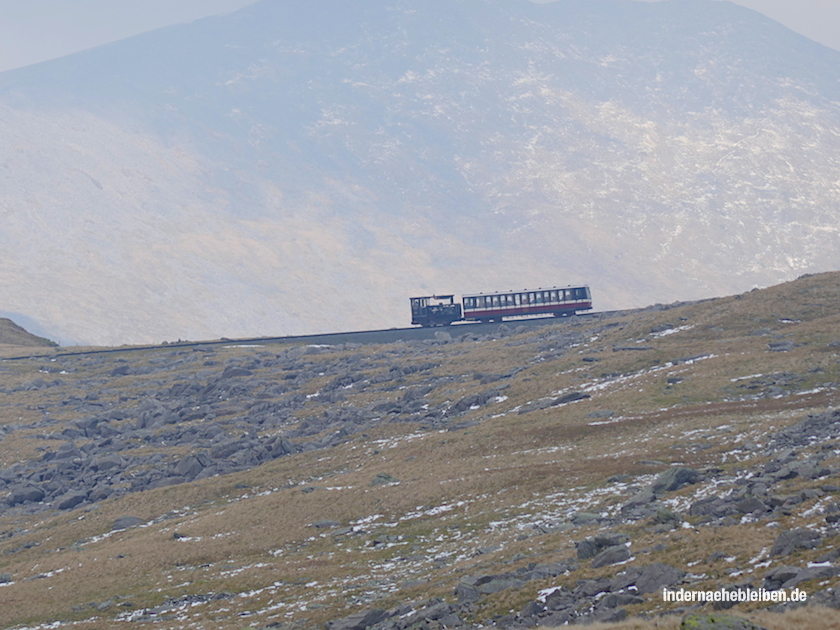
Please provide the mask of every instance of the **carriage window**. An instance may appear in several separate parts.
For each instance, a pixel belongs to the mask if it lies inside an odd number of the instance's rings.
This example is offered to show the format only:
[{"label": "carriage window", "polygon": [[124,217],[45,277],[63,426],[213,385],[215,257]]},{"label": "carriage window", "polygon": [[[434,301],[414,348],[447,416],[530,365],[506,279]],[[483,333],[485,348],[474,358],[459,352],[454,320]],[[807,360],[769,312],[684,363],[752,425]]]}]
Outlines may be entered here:
[{"label": "carriage window", "polygon": [[499,296],[492,296],[493,306],[499,307]]},{"label": "carriage window", "polygon": [[515,296],[514,294],[514,299],[515,305],[519,306],[521,303],[521,296],[520,294],[516,294]]},{"label": "carriage window", "polygon": [[550,299],[552,302],[556,302],[558,301],[557,292],[558,291],[554,290],[550,292]]}]

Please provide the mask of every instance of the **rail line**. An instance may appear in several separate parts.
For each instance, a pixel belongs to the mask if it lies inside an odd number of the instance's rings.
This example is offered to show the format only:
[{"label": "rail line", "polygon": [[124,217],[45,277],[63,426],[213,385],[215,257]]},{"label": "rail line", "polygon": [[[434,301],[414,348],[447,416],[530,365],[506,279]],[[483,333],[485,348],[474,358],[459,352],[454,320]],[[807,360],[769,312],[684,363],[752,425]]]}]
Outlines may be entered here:
[{"label": "rail line", "polygon": [[496,323],[456,323],[449,326],[425,328],[396,328],[364,331],[325,333],[289,336],[240,338],[236,339],[223,338],[216,340],[168,342],[157,344],[59,351],[49,354],[29,354],[22,356],[3,357],[0,361],[10,361],[32,359],[52,359],[65,357],[91,355],[222,346],[249,346],[283,344],[313,344],[335,345],[349,343],[367,344],[374,343],[391,343],[401,341],[416,341],[455,338],[463,334],[474,334],[483,335],[497,332],[500,327],[512,328],[522,326],[533,327],[577,321],[611,314],[610,312],[580,314],[567,318],[543,317],[510,320]]}]

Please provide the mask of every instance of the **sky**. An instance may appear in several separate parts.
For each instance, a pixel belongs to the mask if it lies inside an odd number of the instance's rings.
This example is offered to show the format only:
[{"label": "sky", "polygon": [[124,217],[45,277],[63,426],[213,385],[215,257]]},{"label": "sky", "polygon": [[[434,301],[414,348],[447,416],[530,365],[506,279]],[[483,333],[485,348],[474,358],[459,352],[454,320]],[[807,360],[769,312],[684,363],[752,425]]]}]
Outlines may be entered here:
[{"label": "sky", "polygon": [[[228,13],[252,4],[254,0],[0,0],[0,72],[63,56],[168,25],[187,22],[207,16]],[[737,0],[736,3],[757,11],[816,41],[840,51],[840,0]],[[553,0],[532,0],[540,3]],[[636,0],[654,2],[662,0]]]}]

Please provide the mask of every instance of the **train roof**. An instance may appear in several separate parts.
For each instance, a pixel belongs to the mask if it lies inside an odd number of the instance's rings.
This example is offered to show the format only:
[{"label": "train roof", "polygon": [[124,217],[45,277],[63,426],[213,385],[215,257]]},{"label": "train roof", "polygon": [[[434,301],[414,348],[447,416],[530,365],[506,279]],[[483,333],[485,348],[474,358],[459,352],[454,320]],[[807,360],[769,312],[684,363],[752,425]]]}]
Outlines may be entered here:
[{"label": "train roof", "polygon": [[463,297],[474,297],[490,295],[503,295],[525,293],[540,291],[546,291],[566,289],[584,288],[589,289],[589,285],[567,285],[565,286],[539,287],[535,289],[528,289],[514,290],[490,292],[472,293],[467,293],[463,294]]}]

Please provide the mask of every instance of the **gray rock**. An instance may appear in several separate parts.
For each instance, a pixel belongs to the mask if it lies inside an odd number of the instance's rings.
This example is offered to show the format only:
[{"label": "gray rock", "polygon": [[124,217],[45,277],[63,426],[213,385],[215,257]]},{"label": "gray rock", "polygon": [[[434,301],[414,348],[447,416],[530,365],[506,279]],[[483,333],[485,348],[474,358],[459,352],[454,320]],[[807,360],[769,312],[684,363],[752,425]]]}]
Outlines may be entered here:
[{"label": "gray rock", "polygon": [[12,489],[10,494],[7,498],[7,502],[11,507],[19,504],[33,502],[39,502],[43,500],[45,496],[44,491],[36,486],[27,483],[26,485],[18,486]]},{"label": "gray rock", "polygon": [[398,479],[386,473],[378,473],[369,484],[371,486],[383,485],[386,484],[395,483],[399,481]]},{"label": "gray rock", "polygon": [[4,584],[11,583],[12,581],[12,575],[9,573],[2,573],[4,574],[0,574],[0,584]]},{"label": "gray rock", "polygon": [[678,513],[666,508],[660,508],[653,517],[652,520],[653,524],[665,525],[671,528],[678,526],[683,520],[679,513]]},{"label": "gray rock", "polygon": [[481,594],[490,594],[513,588],[520,589],[526,584],[525,580],[516,577],[509,574],[502,574],[504,575],[488,576],[492,579],[485,581],[479,581],[476,586]]},{"label": "gray rock", "polygon": [[315,528],[322,529],[329,529],[333,528],[340,527],[341,523],[336,521],[328,520],[320,520],[313,522],[310,526]]},{"label": "gray rock", "polygon": [[[596,612],[592,617],[592,621],[602,623],[616,623],[624,620],[628,617],[626,612],[622,607],[617,609],[608,609]],[[587,623],[590,619],[584,618],[584,623]]]},{"label": "gray rock", "polygon": [[85,501],[87,497],[86,493],[78,491],[70,491],[58,498],[53,505],[61,510],[68,510],[74,508]]},{"label": "gray rock", "polygon": [[373,610],[362,611],[352,614],[344,618],[327,623],[327,630],[364,630],[390,617],[387,611],[380,609],[371,609]]},{"label": "gray rock", "polygon": [[119,467],[123,467],[125,463],[124,459],[115,453],[110,455],[104,455],[95,457],[91,463],[91,468],[101,471],[108,470]]},{"label": "gray rock", "polygon": [[738,511],[745,514],[750,514],[756,512],[765,512],[769,511],[769,507],[761,500],[755,497],[747,497],[735,503],[735,506]]},{"label": "gray rock", "polygon": [[794,342],[790,340],[783,340],[781,341],[774,341],[769,343],[768,346],[769,351],[776,352],[787,352],[793,350],[795,346]]},{"label": "gray rock", "polygon": [[639,507],[648,505],[657,499],[652,487],[649,487],[642,490],[632,497],[621,507],[621,511],[625,513],[629,512]]},{"label": "gray rock", "polygon": [[702,476],[700,472],[692,468],[680,466],[670,468],[659,475],[651,487],[654,493],[674,491],[687,484],[693,484],[700,480]]},{"label": "gray rock", "polygon": [[696,516],[708,516],[721,517],[737,513],[737,509],[733,502],[715,496],[711,496],[700,500],[692,504],[689,509],[689,515]]},{"label": "gray rock", "polygon": [[114,532],[121,529],[127,529],[130,527],[134,527],[137,525],[141,525],[146,522],[142,518],[138,518],[135,516],[121,516],[116,519],[111,527],[111,531]]},{"label": "gray rock", "polygon": [[630,605],[644,603],[644,598],[630,593],[610,593],[601,600],[600,605],[605,608],[615,608]]},{"label": "gray rock", "polygon": [[591,565],[593,569],[623,562],[631,558],[631,552],[625,545],[619,545],[608,548],[597,555],[592,561]]},{"label": "gray rock", "polygon": [[629,540],[628,536],[624,534],[608,532],[575,543],[578,559],[583,560],[594,557],[609,547],[622,546]]},{"label": "gray rock", "polygon": [[578,598],[589,598],[608,591],[611,585],[611,580],[604,578],[599,579],[581,580],[578,583],[573,593]]},{"label": "gray rock", "polygon": [[635,584],[639,594],[644,594],[657,591],[664,587],[671,586],[681,581],[685,574],[685,572],[672,566],[660,563],[655,563],[642,568],[642,572]]},{"label": "gray rock", "polygon": [[571,392],[555,399],[551,404],[551,406],[557,406],[585,399],[590,398],[591,395],[580,392]]},{"label": "gray rock", "polygon": [[776,556],[786,556],[798,550],[811,549],[815,548],[820,544],[821,540],[820,534],[814,531],[806,529],[796,529],[781,533],[776,539],[770,552],[771,557]]},{"label": "gray rock", "polygon": [[576,600],[573,594],[564,587],[559,587],[545,598],[545,609],[549,611],[555,611],[564,610],[573,606]]},{"label": "gray rock", "polygon": [[804,582],[814,579],[822,579],[834,577],[840,573],[837,567],[831,566],[821,566],[819,567],[808,567],[798,572],[797,574],[781,584],[780,587],[784,589],[792,589]]},{"label": "gray rock", "polygon": [[589,512],[584,512],[580,511],[573,514],[570,519],[573,524],[579,526],[586,525],[597,522],[600,518],[600,514]]},{"label": "gray rock", "polygon": [[455,610],[451,604],[444,602],[439,602],[430,606],[421,612],[422,618],[430,620],[438,620],[447,616]]},{"label": "gray rock", "polygon": [[559,563],[538,564],[529,572],[529,580],[541,580],[550,577],[556,577],[576,568],[576,565],[571,565],[566,562],[557,562]]},{"label": "gray rock", "polygon": [[762,585],[766,590],[776,590],[780,588],[782,584],[796,577],[802,570],[801,568],[792,566],[779,566],[772,569],[765,574]]},{"label": "gray rock", "polygon": [[188,455],[179,462],[174,471],[176,476],[184,477],[190,479],[195,477],[202,471],[204,467],[198,458],[192,455]]},{"label": "gray rock", "polygon": [[459,604],[474,602],[481,598],[481,594],[477,588],[471,584],[461,581],[456,586],[454,590],[455,595]]},{"label": "gray rock", "polygon": [[254,373],[252,371],[245,368],[240,367],[236,366],[230,366],[226,368],[222,374],[223,379],[238,377],[250,376]]}]

